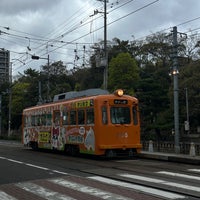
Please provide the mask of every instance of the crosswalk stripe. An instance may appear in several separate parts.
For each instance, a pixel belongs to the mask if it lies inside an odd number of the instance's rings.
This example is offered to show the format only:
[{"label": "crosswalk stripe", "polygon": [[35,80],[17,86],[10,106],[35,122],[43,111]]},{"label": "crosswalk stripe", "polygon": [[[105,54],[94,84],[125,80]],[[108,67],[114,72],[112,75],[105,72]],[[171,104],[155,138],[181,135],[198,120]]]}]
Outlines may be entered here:
[{"label": "crosswalk stripe", "polygon": [[14,197],[13,197],[2,191],[0,191],[0,199],[3,200],[18,200]]},{"label": "crosswalk stripe", "polygon": [[104,191],[97,188],[92,187],[83,185],[81,184],[69,181],[66,180],[61,178],[57,178],[59,179],[54,179],[48,180],[52,182],[68,188],[85,193],[89,194],[90,195],[94,195],[92,196],[98,197],[102,199],[111,200],[115,199],[116,200],[130,200],[130,199],[123,196],[118,195],[113,193]]},{"label": "crosswalk stripe", "polygon": [[177,183],[173,182],[169,182],[161,179],[150,178],[142,176],[135,175],[129,174],[120,174],[120,176],[124,177],[138,180],[145,181],[153,183],[157,183],[169,186],[172,186],[178,188],[190,190],[197,192],[200,192],[200,187],[193,186],[182,184]]},{"label": "crosswalk stripe", "polygon": [[200,177],[194,176],[183,174],[170,172],[164,171],[160,171],[155,173],[162,174],[173,176],[176,177],[180,177],[189,179],[200,180]]},{"label": "crosswalk stripe", "polygon": [[20,187],[20,188],[37,195],[43,198],[45,198],[49,200],[74,200],[74,198],[61,194],[40,186],[36,184],[29,182],[24,182],[22,183],[17,183],[16,186]]},{"label": "crosswalk stripe", "polygon": [[196,172],[200,172],[200,169],[188,169],[188,171]]},{"label": "crosswalk stripe", "polygon": [[120,181],[113,180],[109,178],[105,178],[100,176],[92,176],[87,178],[94,180],[108,184],[112,185],[119,186],[126,188],[132,189],[144,192],[145,193],[151,194],[155,196],[158,196],[163,197],[169,199],[184,199],[185,197],[186,196],[176,194],[171,192],[166,192],[162,190],[156,189],[155,189],[148,187],[138,185],[124,182]]}]

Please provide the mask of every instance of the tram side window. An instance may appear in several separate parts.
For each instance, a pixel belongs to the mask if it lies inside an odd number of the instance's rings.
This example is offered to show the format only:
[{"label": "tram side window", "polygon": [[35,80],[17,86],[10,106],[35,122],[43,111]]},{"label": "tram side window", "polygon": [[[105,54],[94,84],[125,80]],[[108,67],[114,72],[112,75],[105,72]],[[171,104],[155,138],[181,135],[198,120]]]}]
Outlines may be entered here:
[{"label": "tram side window", "polygon": [[106,106],[102,107],[102,122],[103,124],[107,124],[108,122],[107,112],[107,108],[105,107]]},{"label": "tram side window", "polygon": [[25,127],[30,127],[31,125],[31,116],[26,115],[25,117],[24,115],[24,123]]},{"label": "tram side window", "polygon": [[85,124],[85,114],[84,110],[78,110],[78,124],[80,125]]},{"label": "tram side window", "polygon": [[86,114],[87,124],[94,124],[94,109],[92,108],[90,108],[86,110]]},{"label": "tram side window", "polygon": [[60,122],[60,111],[55,111],[54,113],[54,117],[53,121],[55,125],[55,126],[59,126]]},{"label": "tram side window", "polygon": [[40,124],[40,117],[41,116],[37,115],[35,117],[35,126],[39,126]]},{"label": "tram side window", "polygon": [[68,125],[68,119],[69,115],[68,117],[68,113],[69,112],[65,111],[63,113],[63,125]]},{"label": "tram side window", "polygon": [[44,114],[40,116],[41,124],[41,125],[46,126],[46,115]]},{"label": "tram side window", "polygon": [[70,111],[70,125],[76,125],[76,111]]},{"label": "tram side window", "polygon": [[48,126],[52,124],[52,115],[50,113],[46,115],[46,125]]},{"label": "tram side window", "polygon": [[31,118],[31,124],[32,126],[36,126],[36,119],[34,115],[32,115]]},{"label": "tram side window", "polygon": [[138,118],[137,111],[136,107],[133,107],[132,112],[133,110],[133,119],[134,125],[138,125]]},{"label": "tram side window", "polygon": [[29,123],[29,116],[25,116],[24,114],[24,123],[25,127],[29,127],[30,126]]},{"label": "tram side window", "polygon": [[28,122],[28,125],[30,128],[31,124],[31,116],[28,116],[28,120],[27,118]]}]

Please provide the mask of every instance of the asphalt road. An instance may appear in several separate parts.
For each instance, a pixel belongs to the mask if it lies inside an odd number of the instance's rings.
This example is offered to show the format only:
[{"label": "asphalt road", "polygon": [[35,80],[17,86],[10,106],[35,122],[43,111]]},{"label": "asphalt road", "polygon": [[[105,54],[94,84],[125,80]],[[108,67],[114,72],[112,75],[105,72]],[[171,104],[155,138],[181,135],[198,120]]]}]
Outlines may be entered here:
[{"label": "asphalt road", "polygon": [[29,148],[25,148],[20,144],[0,141],[0,200],[33,199],[92,199],[135,199],[140,200],[144,199],[148,200],[169,199],[183,199],[192,200],[199,199],[200,193],[200,167],[195,165],[154,160],[141,158],[131,159],[119,159],[109,160],[97,159],[93,157],[71,157],[58,153],[54,153],[46,151],[33,151]]}]

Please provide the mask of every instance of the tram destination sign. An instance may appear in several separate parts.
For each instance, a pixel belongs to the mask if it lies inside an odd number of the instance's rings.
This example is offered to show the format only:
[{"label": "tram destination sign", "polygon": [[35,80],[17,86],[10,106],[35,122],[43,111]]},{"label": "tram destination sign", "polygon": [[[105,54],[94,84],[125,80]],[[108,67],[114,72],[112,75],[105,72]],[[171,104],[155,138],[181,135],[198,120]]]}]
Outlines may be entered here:
[{"label": "tram destination sign", "polygon": [[123,105],[128,104],[128,100],[118,99],[114,99],[114,104],[125,104]]}]

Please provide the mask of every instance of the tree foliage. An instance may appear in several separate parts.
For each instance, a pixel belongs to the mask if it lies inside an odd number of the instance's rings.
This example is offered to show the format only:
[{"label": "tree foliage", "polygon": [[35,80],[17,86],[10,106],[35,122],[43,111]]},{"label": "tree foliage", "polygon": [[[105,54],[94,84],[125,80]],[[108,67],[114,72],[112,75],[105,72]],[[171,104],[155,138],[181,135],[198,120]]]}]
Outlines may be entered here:
[{"label": "tree foliage", "polygon": [[108,85],[110,90],[113,89],[121,88],[126,90],[128,94],[129,94],[133,95],[136,88],[136,85],[139,79],[139,69],[137,65],[135,60],[133,59],[129,53],[119,53],[117,56],[117,57],[112,58],[109,64],[109,76]]}]

